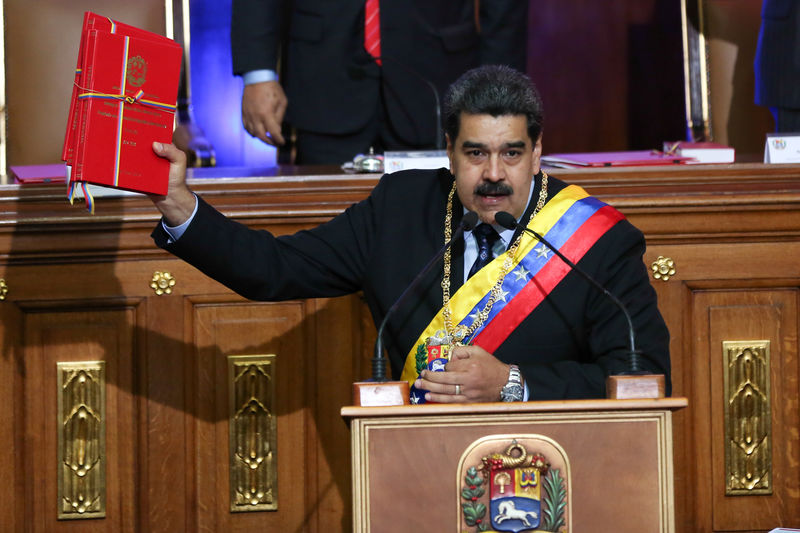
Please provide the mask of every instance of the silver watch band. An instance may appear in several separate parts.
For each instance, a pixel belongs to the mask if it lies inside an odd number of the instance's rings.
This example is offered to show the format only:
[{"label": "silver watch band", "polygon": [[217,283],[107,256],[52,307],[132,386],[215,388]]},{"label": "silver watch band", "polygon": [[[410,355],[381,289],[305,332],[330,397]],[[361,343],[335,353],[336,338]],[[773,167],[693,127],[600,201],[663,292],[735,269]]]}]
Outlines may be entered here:
[{"label": "silver watch band", "polygon": [[505,402],[522,401],[524,396],[524,392],[521,373],[517,365],[510,365],[509,372],[509,377],[507,382],[501,390],[500,394],[501,400]]}]

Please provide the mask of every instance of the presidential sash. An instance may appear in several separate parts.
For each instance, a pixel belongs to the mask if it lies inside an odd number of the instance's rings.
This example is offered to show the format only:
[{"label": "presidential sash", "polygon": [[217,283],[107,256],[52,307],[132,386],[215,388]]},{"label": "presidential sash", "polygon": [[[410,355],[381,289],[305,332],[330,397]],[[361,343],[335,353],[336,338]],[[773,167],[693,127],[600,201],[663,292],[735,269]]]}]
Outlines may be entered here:
[{"label": "presidential sash", "polygon": [[[503,343],[510,334],[545,298],[569,273],[570,267],[530,234],[524,231],[519,246],[503,281],[499,295],[485,320],[464,343],[477,345],[492,353]],[[589,195],[581,187],[570,185],[554,196],[529,223],[528,228],[540,234],[573,263],[577,263],[602,235],[624,217],[619,211]],[[489,299],[492,288],[500,277],[508,251],[471,277],[450,299],[451,318],[456,328],[470,328]],[[440,370],[447,360],[449,346],[444,334],[444,317],[441,309],[420,335],[407,356],[401,378],[413,385],[422,369]],[[434,339],[446,339],[439,344]]]}]

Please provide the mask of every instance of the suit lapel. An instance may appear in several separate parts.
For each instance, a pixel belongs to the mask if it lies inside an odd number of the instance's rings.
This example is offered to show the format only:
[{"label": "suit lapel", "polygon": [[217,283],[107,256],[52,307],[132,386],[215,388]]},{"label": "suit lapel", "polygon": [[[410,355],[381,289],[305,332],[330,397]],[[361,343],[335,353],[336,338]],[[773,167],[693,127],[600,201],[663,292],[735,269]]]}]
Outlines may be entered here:
[{"label": "suit lapel", "polygon": [[[464,257],[465,247],[463,236],[455,240],[451,248],[451,272],[450,287],[451,295],[455,293],[463,284],[464,272]],[[464,208],[459,199],[457,194],[454,194],[453,207],[453,215],[451,231],[453,234],[462,221]]]}]

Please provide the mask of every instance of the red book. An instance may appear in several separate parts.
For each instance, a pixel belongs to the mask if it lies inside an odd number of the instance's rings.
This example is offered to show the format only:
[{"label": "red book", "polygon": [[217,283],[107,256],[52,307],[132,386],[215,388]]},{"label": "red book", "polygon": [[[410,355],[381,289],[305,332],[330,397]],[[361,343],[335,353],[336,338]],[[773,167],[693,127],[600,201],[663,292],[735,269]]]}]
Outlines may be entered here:
[{"label": "red book", "polygon": [[84,15],[83,26],[81,35],[72,94],[68,116],[67,127],[62,153],[62,160],[69,165],[73,164],[74,151],[79,131],[80,103],[77,95],[82,92],[81,85],[83,78],[84,65],[87,61],[87,43],[89,31],[95,30],[126,35],[168,43],[179,48],[177,43],[161,35],[128,25],[88,11]]},{"label": "red book", "polygon": [[167,194],[169,162],[153,154],[152,141],[171,143],[180,71],[181,49],[172,42],[161,42],[97,30],[89,30],[85,44],[86,60],[81,76],[83,90],[78,96],[80,110],[71,181],[90,183],[146,193]]}]

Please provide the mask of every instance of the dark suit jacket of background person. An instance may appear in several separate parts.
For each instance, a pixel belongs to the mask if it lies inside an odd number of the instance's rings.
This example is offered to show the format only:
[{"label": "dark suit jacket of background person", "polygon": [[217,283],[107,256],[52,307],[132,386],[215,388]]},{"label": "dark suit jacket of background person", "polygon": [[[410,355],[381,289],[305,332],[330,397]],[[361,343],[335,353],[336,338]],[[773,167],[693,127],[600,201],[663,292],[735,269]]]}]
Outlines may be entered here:
[{"label": "dark suit jacket of background person", "polygon": [[436,125],[432,90],[409,69],[433,83],[442,95],[449,84],[467,70],[482,64],[506,64],[524,72],[526,68],[527,3],[519,0],[481,0],[480,34],[475,25],[475,0],[380,0],[383,68],[379,68],[363,49],[364,0],[234,0],[231,30],[234,74],[259,69],[278,70],[279,48],[286,42],[281,81],[289,100],[287,119],[295,128],[323,134],[349,134],[360,130],[376,116],[381,92],[385,100],[390,121],[401,138],[412,146],[434,146]]},{"label": "dark suit jacket of background person", "polygon": [[765,106],[800,110],[800,2],[796,0],[765,0],[762,6],[762,21],[757,50],[755,65],[756,80],[755,93],[755,103]]},{"label": "dark suit jacket of background person", "polygon": [[[376,324],[424,266],[443,245],[446,197],[454,180],[447,169],[403,171],[384,176],[369,197],[323,225],[289,236],[273,237],[269,232],[252,230],[221,215],[202,200],[195,218],[177,243],[167,244],[167,236],[159,223],[153,234],[156,243],[248,299],[277,300],[313,297],[329,297],[362,291]],[[604,372],[624,371],[628,336],[627,323],[617,307],[572,271],[493,354],[504,362],[518,364],[529,386],[531,400],[604,397]],[[605,234],[578,264],[625,303],[634,320],[638,347],[646,354],[644,365],[649,370],[666,375],[669,389],[668,331],[656,305],[656,295],[642,260],[645,245],[642,233],[624,219]],[[407,352],[442,304],[442,269],[439,265],[397,311],[384,333],[394,378],[399,378]],[[463,284],[463,239],[456,240],[452,258],[451,294]],[[461,221],[463,209],[455,194],[453,210],[454,227]],[[566,185],[551,176],[548,191],[549,198]],[[538,177],[531,204],[538,198],[540,181]]]}]

